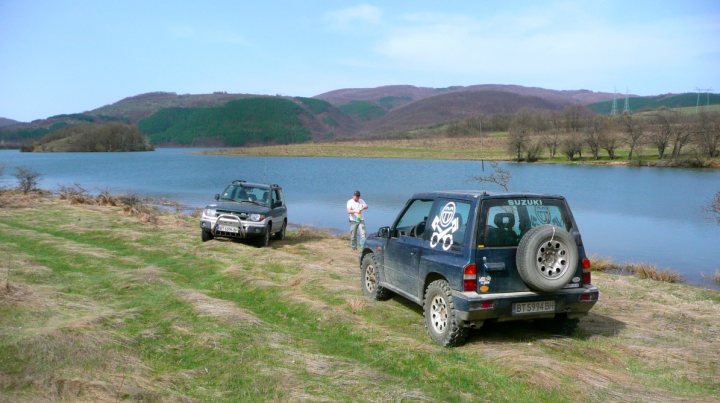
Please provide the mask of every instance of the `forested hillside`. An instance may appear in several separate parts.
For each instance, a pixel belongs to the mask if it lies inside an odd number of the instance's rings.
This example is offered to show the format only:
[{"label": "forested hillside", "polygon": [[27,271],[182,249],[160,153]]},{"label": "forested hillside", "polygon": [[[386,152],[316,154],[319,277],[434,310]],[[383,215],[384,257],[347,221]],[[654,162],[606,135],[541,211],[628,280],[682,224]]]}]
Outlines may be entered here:
[{"label": "forested hillside", "polygon": [[299,115],[303,112],[301,107],[289,100],[282,98],[251,98],[231,101],[222,106],[205,108],[168,108],[162,109],[149,117],[140,121],[138,125],[141,132],[147,135],[154,144],[191,145],[220,145],[239,146],[247,144],[284,143],[296,143],[310,140],[311,134],[302,124]]}]

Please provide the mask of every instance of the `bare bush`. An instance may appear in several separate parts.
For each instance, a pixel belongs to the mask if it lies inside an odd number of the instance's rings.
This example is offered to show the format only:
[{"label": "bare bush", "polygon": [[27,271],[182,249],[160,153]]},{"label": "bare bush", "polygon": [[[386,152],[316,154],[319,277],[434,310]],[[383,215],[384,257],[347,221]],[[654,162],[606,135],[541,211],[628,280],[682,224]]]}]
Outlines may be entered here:
[{"label": "bare bush", "polygon": [[541,139],[534,140],[529,140],[526,145],[525,148],[526,162],[534,162],[538,160],[542,151],[543,147],[543,143]]},{"label": "bare bush", "polygon": [[84,189],[81,185],[76,183],[71,187],[61,186],[58,192],[60,200],[68,200],[71,204],[94,204],[94,198],[88,194],[86,189]]},{"label": "bare bush", "polygon": [[571,161],[575,160],[575,155],[579,155],[581,153],[582,145],[582,141],[575,135],[572,134],[565,137],[561,145],[561,150],[564,155]]},{"label": "bare bush", "polygon": [[25,194],[37,189],[38,180],[41,175],[40,173],[30,168],[21,166],[16,168],[13,175],[15,176],[18,181],[18,189],[22,191]]},{"label": "bare bush", "polygon": [[490,165],[492,167],[494,172],[492,174],[483,176],[475,176],[471,179],[481,182],[493,183],[501,187],[506,191],[508,191],[508,185],[510,181],[511,177],[510,171],[501,167],[498,162],[491,162]]}]

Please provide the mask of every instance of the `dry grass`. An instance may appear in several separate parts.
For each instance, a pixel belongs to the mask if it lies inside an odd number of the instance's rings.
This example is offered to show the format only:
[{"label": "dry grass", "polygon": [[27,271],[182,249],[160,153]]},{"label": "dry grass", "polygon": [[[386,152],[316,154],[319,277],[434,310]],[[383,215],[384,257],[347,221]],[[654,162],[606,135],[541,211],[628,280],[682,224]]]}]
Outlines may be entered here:
[{"label": "dry grass", "polygon": [[[13,280],[9,291],[0,291],[0,302],[10,309],[32,309],[34,325],[23,322],[23,329],[39,337],[25,339],[23,352],[30,350],[33,355],[16,355],[37,365],[48,355],[58,359],[63,354],[84,359],[95,355],[106,364],[101,371],[84,371],[81,363],[49,375],[33,367],[19,376],[0,374],[0,391],[36,391],[40,394],[2,396],[0,400],[178,400],[186,398],[183,391],[208,389],[197,400],[224,400],[230,384],[217,383],[224,373],[242,366],[246,378],[260,374],[241,391],[262,388],[266,400],[347,400],[348,395],[370,400],[441,400],[431,392],[440,388],[454,388],[456,400],[505,400],[514,389],[526,387],[525,399],[548,400],[547,390],[558,391],[557,400],[614,401],[717,401],[720,336],[720,306],[711,291],[686,286],[642,281],[634,277],[596,273],[592,282],[601,289],[601,299],[589,315],[581,320],[578,333],[572,337],[558,337],[527,322],[489,324],[473,334],[467,344],[449,353],[426,339],[421,313],[397,297],[381,303],[363,298],[359,287],[357,254],[350,250],[346,240],[304,227],[288,233],[288,238],[261,249],[236,242],[200,242],[196,235],[196,219],[173,223],[167,214],[160,213],[159,228],[135,225],[132,220],[118,213],[120,207],[70,206],[64,202],[49,204],[53,228],[82,233],[93,223],[135,228],[114,230],[111,235],[144,251],[149,246],[137,241],[152,233],[159,251],[145,261],[142,253],[131,256],[99,241],[90,248],[52,240],[52,235],[38,231],[34,237],[58,249],[69,247],[68,256],[95,256],[104,261],[138,260],[137,265],[114,274],[122,281],[135,280],[135,284],[156,284],[167,290],[168,300],[179,300],[178,309],[169,308],[166,318],[172,321],[172,344],[144,340],[161,338],[163,330],[155,323],[148,323],[135,334],[114,334],[123,327],[115,322],[143,314],[117,311],[103,299],[56,302],[70,297],[59,287],[50,293]],[[189,278],[219,275],[222,282],[276,297],[290,308],[302,306],[311,311],[312,327],[305,327],[293,309],[282,320],[258,315],[251,301],[225,299],[228,291],[215,281],[194,286],[184,283],[162,254],[163,248],[167,256],[180,251],[222,267],[216,274],[200,267]],[[332,349],[318,348],[308,328],[334,331],[334,324],[351,329],[358,338],[358,350],[373,342],[383,350],[369,357],[338,353]],[[156,355],[198,349],[198,368],[148,369],[133,348],[125,348],[129,345],[151,346]],[[617,264],[607,259],[593,258],[593,270],[609,272],[651,272],[637,264]],[[214,356],[214,351],[250,328],[261,347],[253,350],[250,341],[227,344],[241,351],[236,356],[229,350]],[[479,372],[472,382],[459,385],[452,380],[462,372],[476,370],[466,363],[489,367],[489,373]],[[387,360],[406,361],[412,374],[385,370]],[[31,275],[40,271],[24,263],[33,257],[20,254],[10,261]],[[187,311],[202,317],[207,326],[195,328],[179,313]],[[47,311],[52,319],[40,324],[37,313]],[[0,220],[21,212],[0,210]],[[496,377],[505,375],[521,384],[505,383]],[[10,234],[10,225],[2,223],[0,232]],[[91,220],[75,221],[80,214],[93,216]],[[97,254],[96,247],[107,247],[106,254]],[[11,250],[0,245],[0,255]],[[208,368],[213,379],[206,384]],[[126,292],[115,290],[117,298]]]},{"label": "dry grass", "polygon": [[668,270],[661,270],[652,265],[644,263],[635,263],[627,265],[637,277],[644,279],[651,279],[656,281],[660,281],[672,283],[678,283],[683,281],[682,276],[678,273]]},{"label": "dry grass", "polygon": [[591,257],[591,270],[613,274],[628,275],[633,275],[642,279],[648,279],[671,283],[682,283],[683,279],[680,274],[671,270],[662,270],[650,264],[644,263],[631,263],[619,264],[607,258],[599,257]]}]

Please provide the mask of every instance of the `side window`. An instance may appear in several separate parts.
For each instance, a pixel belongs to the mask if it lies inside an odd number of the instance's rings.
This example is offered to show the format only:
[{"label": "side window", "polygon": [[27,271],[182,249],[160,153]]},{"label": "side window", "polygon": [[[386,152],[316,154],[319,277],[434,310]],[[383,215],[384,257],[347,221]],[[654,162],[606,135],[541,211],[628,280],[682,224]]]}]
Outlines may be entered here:
[{"label": "side window", "polygon": [[429,222],[430,226],[427,237],[430,243],[430,248],[441,248],[444,250],[456,249],[462,246],[466,236],[467,221],[470,217],[470,212],[471,204],[467,202],[446,199],[444,200],[439,200],[434,212],[434,215]]},{"label": "side window", "polygon": [[433,204],[433,200],[418,200],[413,201],[398,220],[395,226],[393,236],[411,236],[413,237],[422,238],[427,226],[427,220]]},{"label": "side window", "polygon": [[282,195],[279,189],[275,189],[273,192],[273,201],[282,201]]}]

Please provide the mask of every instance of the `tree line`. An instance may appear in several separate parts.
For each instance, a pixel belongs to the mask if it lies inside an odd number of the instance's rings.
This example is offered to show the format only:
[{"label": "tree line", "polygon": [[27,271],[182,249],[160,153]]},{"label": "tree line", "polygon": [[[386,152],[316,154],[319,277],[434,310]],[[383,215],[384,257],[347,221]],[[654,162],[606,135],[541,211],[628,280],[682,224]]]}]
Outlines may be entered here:
[{"label": "tree line", "polygon": [[614,116],[599,115],[579,105],[571,105],[560,111],[522,109],[514,114],[507,114],[473,117],[451,123],[447,129],[448,136],[461,136],[490,131],[508,131],[507,150],[516,161],[536,162],[544,153],[552,158],[563,156],[570,160],[584,157],[596,160],[606,156],[611,160],[618,159],[618,149],[627,150],[627,159],[631,160],[649,156],[639,152],[648,148],[653,149],[658,160],[670,162],[691,159],[697,162],[720,156],[720,112],[702,110],[697,113],[683,113],[676,110],[663,108],[658,110],[634,114],[626,113]]},{"label": "tree line", "polygon": [[80,124],[66,127],[50,133],[39,140],[22,146],[21,151],[68,151],[91,152],[136,151],[149,151],[154,149],[143,134],[134,126],[114,122],[100,124],[94,123]]}]

